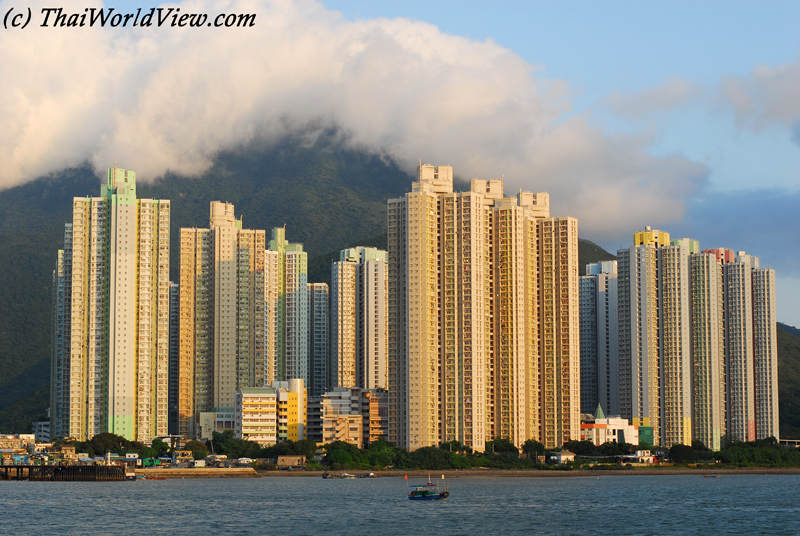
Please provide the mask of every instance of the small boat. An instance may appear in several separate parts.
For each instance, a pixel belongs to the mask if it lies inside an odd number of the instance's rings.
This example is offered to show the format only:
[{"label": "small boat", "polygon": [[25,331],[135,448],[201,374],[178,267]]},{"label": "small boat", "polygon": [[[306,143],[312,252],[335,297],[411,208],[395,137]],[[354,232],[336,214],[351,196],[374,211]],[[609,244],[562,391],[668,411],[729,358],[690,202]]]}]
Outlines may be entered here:
[{"label": "small boat", "polygon": [[410,486],[408,496],[409,500],[443,500],[450,496],[447,486],[431,482],[429,476],[429,480],[427,484]]},{"label": "small boat", "polygon": [[719,478],[722,476],[718,475],[708,475],[704,474],[703,476],[706,478]]}]

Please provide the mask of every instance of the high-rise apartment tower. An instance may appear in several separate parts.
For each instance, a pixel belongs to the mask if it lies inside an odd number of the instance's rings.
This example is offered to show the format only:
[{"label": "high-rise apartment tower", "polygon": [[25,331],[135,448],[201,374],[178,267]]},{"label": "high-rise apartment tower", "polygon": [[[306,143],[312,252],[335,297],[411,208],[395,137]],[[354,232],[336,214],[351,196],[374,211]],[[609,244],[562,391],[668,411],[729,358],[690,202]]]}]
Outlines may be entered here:
[{"label": "high-rise apartment tower", "polygon": [[340,260],[332,264],[331,317],[331,362],[333,387],[357,387],[367,389],[387,388],[388,382],[387,364],[388,300],[386,251],[367,247],[355,247],[340,251]]},{"label": "high-rise apartment tower", "polygon": [[210,204],[210,224],[208,229],[181,228],[179,393],[179,434],[194,437],[198,431],[195,420],[198,413],[211,411],[215,408],[234,408],[236,389],[263,386],[265,381],[266,346],[265,261],[265,231],[242,229],[241,219],[235,219],[233,204],[215,201]]},{"label": "high-rise apartment tower", "polygon": [[114,433],[130,440],[145,441],[167,433],[168,413],[169,307],[170,298],[169,257],[170,203],[166,200],[136,199],[135,173],[115,167],[109,170],[100,197],[73,198],[73,222],[65,227],[64,249],[59,251],[57,267],[54,273],[53,352],[51,383],[52,437],[86,440],[102,432]]},{"label": "high-rise apartment tower", "polygon": [[454,440],[480,451],[494,437],[506,438],[520,446],[526,439],[541,439],[554,447],[579,436],[579,354],[577,246],[577,221],[572,218],[550,218],[548,194],[521,192],[516,198],[504,197],[502,180],[472,180],[469,192],[454,192],[452,167],[420,165],[419,179],[405,197],[388,201],[390,440],[409,450]]}]

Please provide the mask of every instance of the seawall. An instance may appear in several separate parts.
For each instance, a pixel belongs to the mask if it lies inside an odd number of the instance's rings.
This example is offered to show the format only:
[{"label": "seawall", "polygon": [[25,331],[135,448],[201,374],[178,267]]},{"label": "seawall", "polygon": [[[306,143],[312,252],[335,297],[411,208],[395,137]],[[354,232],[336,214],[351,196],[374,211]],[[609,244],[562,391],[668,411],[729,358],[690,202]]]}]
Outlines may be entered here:
[{"label": "seawall", "polygon": [[260,476],[252,467],[246,467],[242,468],[159,468],[135,469],[136,476],[143,476],[147,478],[165,478],[174,479],[197,478],[259,478]]}]

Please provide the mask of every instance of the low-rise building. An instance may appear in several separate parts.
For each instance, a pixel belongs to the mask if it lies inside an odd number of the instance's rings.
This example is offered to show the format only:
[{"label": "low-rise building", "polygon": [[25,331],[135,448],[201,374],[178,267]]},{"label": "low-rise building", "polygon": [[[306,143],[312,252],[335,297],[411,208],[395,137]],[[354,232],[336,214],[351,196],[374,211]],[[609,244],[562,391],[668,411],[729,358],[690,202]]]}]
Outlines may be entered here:
[{"label": "low-rise building", "polygon": [[363,434],[363,416],[360,414],[353,414],[327,413],[323,404],[322,431],[322,443],[326,444],[338,441],[349,443],[360,449],[364,447]]},{"label": "low-rise building", "polygon": [[309,400],[309,438],[320,444],[343,441],[364,449],[369,443],[382,439],[386,439],[388,434],[388,397],[385,391],[337,387],[321,396]]},{"label": "low-rise building", "polygon": [[275,389],[268,387],[263,388],[247,388],[239,389],[236,394],[235,419],[235,438],[255,442],[263,447],[273,445],[278,441],[278,396]]},{"label": "low-rise building", "polygon": [[188,464],[194,461],[193,451],[188,450],[177,450],[173,452],[172,461],[172,465],[183,464]]},{"label": "low-rise building", "polygon": [[616,443],[626,443],[638,445],[639,441],[639,434],[638,427],[630,424],[628,420],[618,417],[612,417],[606,418],[600,405],[598,405],[594,418],[581,423],[581,440],[590,441],[597,446],[601,445],[607,442]]},{"label": "low-rise building", "polygon": [[227,430],[233,431],[235,427],[235,408],[231,407],[214,408],[209,412],[199,412],[197,415],[197,439],[204,441],[212,439],[213,432],[221,433]]},{"label": "low-rise building", "polygon": [[48,420],[46,421],[36,421],[32,423],[32,427],[34,432],[35,440],[37,442],[50,442],[50,421]]},{"label": "low-rise building", "polygon": [[554,462],[558,465],[560,465],[574,461],[576,454],[568,450],[563,450],[550,456],[550,460]]},{"label": "low-rise building", "polygon": [[305,456],[299,455],[284,455],[282,456],[278,456],[277,461],[277,466],[280,468],[303,467],[305,463]]},{"label": "low-rise building", "polygon": [[276,390],[277,400],[277,442],[290,440],[295,441],[306,439],[307,409],[307,396],[303,378],[295,378],[284,382],[277,381],[272,383],[272,388]]}]

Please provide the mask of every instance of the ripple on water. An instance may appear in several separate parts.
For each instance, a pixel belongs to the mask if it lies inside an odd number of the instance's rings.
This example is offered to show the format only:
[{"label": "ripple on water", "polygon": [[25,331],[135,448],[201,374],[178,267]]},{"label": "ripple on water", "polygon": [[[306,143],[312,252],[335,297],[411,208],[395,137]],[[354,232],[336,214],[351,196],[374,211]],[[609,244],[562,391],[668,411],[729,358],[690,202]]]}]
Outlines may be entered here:
[{"label": "ripple on water", "polygon": [[702,479],[694,475],[585,478],[449,478],[451,497],[445,501],[416,502],[405,499],[408,482],[399,477],[360,480],[324,480],[320,478],[274,477],[258,479],[211,479],[105,483],[54,483],[0,482],[0,510],[4,533],[105,535],[149,532],[176,535],[218,534],[257,535],[282,532],[288,534],[359,534],[368,532],[388,536],[418,532],[445,534],[529,534],[612,533],[616,535],[676,534],[709,532],[724,534],[794,534],[800,508],[793,499],[800,482],[799,475],[726,475],[723,479]]}]

